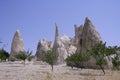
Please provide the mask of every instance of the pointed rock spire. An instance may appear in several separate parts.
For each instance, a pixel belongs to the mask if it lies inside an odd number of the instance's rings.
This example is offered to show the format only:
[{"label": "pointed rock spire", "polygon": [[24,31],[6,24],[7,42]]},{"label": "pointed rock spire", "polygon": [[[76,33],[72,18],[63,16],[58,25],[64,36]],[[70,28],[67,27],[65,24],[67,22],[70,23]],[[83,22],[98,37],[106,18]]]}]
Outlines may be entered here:
[{"label": "pointed rock spire", "polygon": [[87,16],[85,19],[84,27],[94,27],[94,26],[91,21]]},{"label": "pointed rock spire", "polygon": [[56,26],[55,33],[55,38],[53,46],[53,50],[56,51],[58,43],[57,45],[57,41],[59,37],[58,25],[55,23],[55,28]]},{"label": "pointed rock spire", "polygon": [[11,48],[10,57],[12,57],[16,54],[21,51],[24,51],[24,46],[22,38],[20,34],[20,31],[17,29],[14,35],[12,42]]},{"label": "pointed rock spire", "polygon": [[59,36],[58,26],[56,22],[55,25],[56,28],[55,33],[55,38]]}]

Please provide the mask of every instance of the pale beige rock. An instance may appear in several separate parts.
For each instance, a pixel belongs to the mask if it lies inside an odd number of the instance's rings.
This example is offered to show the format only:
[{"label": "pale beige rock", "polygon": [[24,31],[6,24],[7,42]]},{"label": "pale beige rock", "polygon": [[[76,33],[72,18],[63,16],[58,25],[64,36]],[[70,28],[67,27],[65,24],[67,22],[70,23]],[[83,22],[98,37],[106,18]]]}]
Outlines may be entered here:
[{"label": "pale beige rock", "polygon": [[19,30],[18,29],[15,33],[14,37],[13,38],[11,48],[10,57],[12,57],[21,51],[24,51],[24,47],[23,40],[22,38]]},{"label": "pale beige rock", "polygon": [[50,41],[48,41],[44,39],[40,40],[38,43],[37,50],[35,55],[37,59],[37,60],[41,60],[41,59],[48,50],[52,49],[52,42]]},{"label": "pale beige rock", "polygon": [[90,20],[86,17],[84,25],[79,26],[81,27],[76,27],[75,25],[75,39],[77,46],[77,52],[81,52],[79,51],[84,52],[96,43],[102,41],[100,34],[99,34],[94,26]]},{"label": "pale beige rock", "polygon": [[77,48],[78,53],[81,49],[81,44],[82,44],[80,40],[82,39],[83,27],[83,25],[80,25],[80,27],[77,27],[77,25],[74,25],[75,31],[74,44]]},{"label": "pale beige rock", "polygon": [[[92,47],[92,46],[98,42],[102,41],[100,34],[99,34],[94,26],[90,20],[86,17],[84,25],[82,25],[79,27],[78,28],[75,24],[75,43],[77,47],[77,53],[81,53],[85,54],[88,49]],[[93,68],[97,68],[99,66],[96,66],[96,62],[94,58],[92,56],[91,59],[87,62],[84,63],[85,67]]]},{"label": "pale beige rock", "polygon": [[81,41],[82,45],[81,44],[82,48],[82,52],[84,52],[92,46],[97,43],[101,41],[102,41],[102,39],[100,35],[96,29],[95,27],[90,20],[86,17],[83,30],[82,35],[82,43]]},{"label": "pale beige rock", "polygon": [[55,38],[54,45],[53,44],[53,49],[58,57],[57,56],[56,64],[60,64],[64,63],[66,58],[71,54],[75,53],[76,49],[76,47],[72,46],[71,42],[71,38],[69,38],[69,37],[65,35],[61,36],[59,36],[58,27],[56,24]]}]

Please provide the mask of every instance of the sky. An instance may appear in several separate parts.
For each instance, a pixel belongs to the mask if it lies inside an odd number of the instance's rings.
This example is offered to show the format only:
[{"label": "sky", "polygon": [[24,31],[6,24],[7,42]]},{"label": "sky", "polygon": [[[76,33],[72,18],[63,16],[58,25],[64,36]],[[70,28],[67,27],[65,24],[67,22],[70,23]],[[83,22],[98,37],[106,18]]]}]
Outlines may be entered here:
[{"label": "sky", "polygon": [[100,34],[104,42],[107,42],[107,45],[113,46],[116,45],[120,46],[120,0],[0,0],[0,40],[3,42],[0,46],[1,48],[4,44],[5,45],[4,48],[6,51],[10,52],[11,48],[11,45],[13,37],[17,29],[19,29],[22,37],[23,39],[25,50],[32,50],[34,55],[36,53],[37,45],[39,40],[44,39],[52,41],[54,41],[55,29],[55,23],[57,23],[59,30],[60,35],[64,35],[64,34],[70,37],[74,37],[75,34],[74,29],[74,24],[78,25],[84,24],[85,18],[86,17],[88,17],[92,22],[96,29]]}]

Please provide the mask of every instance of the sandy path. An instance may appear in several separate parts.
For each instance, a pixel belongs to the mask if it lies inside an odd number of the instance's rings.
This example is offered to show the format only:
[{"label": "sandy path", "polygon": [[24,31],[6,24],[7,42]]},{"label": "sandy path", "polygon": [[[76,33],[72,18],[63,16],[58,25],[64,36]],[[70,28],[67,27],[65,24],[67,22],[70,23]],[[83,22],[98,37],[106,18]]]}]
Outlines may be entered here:
[{"label": "sandy path", "polygon": [[70,67],[66,67],[66,65],[58,65],[54,66],[54,70],[52,73],[51,68],[49,65],[37,65],[29,64],[24,67],[23,64],[14,63],[10,64],[5,62],[6,63],[0,63],[0,80],[120,80],[120,71],[116,71],[106,70],[106,75],[103,75],[102,71],[100,70],[84,69],[83,70],[79,69],[71,69]]}]

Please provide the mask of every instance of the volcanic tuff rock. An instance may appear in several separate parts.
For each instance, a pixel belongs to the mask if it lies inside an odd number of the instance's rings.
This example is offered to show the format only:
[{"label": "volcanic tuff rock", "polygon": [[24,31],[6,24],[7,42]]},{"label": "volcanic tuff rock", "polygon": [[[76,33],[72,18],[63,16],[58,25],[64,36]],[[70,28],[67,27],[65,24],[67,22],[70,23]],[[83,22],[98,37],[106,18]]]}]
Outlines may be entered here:
[{"label": "volcanic tuff rock", "polygon": [[57,60],[55,64],[59,64],[64,63],[64,61],[67,57],[69,55],[75,53],[76,49],[76,47],[74,47],[71,43],[71,38],[67,37],[69,36],[64,35],[60,37],[59,34],[58,30],[58,26],[56,25],[55,37],[54,46],[53,44],[53,49],[57,55],[58,56]]},{"label": "volcanic tuff rock", "polygon": [[[61,36],[59,34],[58,28],[57,24],[55,24],[56,28],[55,33],[55,38],[54,42],[53,47],[51,47],[51,42],[44,40],[40,41],[38,44],[37,53],[36,51],[36,56],[39,58],[41,58],[43,55],[47,50],[52,48],[55,53],[56,53],[57,57],[57,59],[55,63],[55,64],[59,64],[64,63],[64,61],[67,57],[68,56],[76,52],[76,49],[78,53],[83,52],[81,53],[85,53],[87,49],[89,49],[91,46],[100,41],[102,41],[102,40],[99,34],[96,30],[94,26],[88,18],[86,18],[85,21],[84,25],[82,25],[79,27],[76,26],[78,25],[74,25],[75,29],[75,37],[73,38],[71,38],[65,35]],[[93,67],[95,63],[95,59],[94,58],[90,58],[92,59],[90,60],[88,65],[93,65]]]},{"label": "volcanic tuff rock", "polygon": [[97,31],[91,21],[86,17],[84,25],[82,25],[79,27],[75,26],[75,40],[77,44],[77,52],[81,52],[79,51],[83,52],[86,52],[87,48],[88,49],[96,43],[102,41],[102,40],[99,33]]},{"label": "volcanic tuff rock", "polygon": [[[102,41],[102,40],[99,33],[97,32],[94,26],[90,20],[86,17],[84,25],[82,25],[79,27],[78,28],[75,24],[75,42],[77,45],[77,52],[80,53],[80,52],[85,54],[85,53],[87,50],[88,49],[92,47],[95,43]],[[85,67],[90,67],[94,68],[98,67],[96,65],[96,62],[94,58],[92,56],[91,59],[83,65],[87,66]]]},{"label": "volcanic tuff rock", "polygon": [[14,37],[12,41],[11,51],[10,54],[10,59],[12,57],[21,51],[24,51],[24,46],[22,38],[20,34],[20,31],[18,29],[15,33]]},{"label": "volcanic tuff rock", "polygon": [[44,39],[43,39],[39,41],[38,44],[36,54],[35,56],[37,57],[37,60],[41,60],[41,59],[47,51],[51,49],[52,47],[52,42],[50,41],[48,41]]}]

